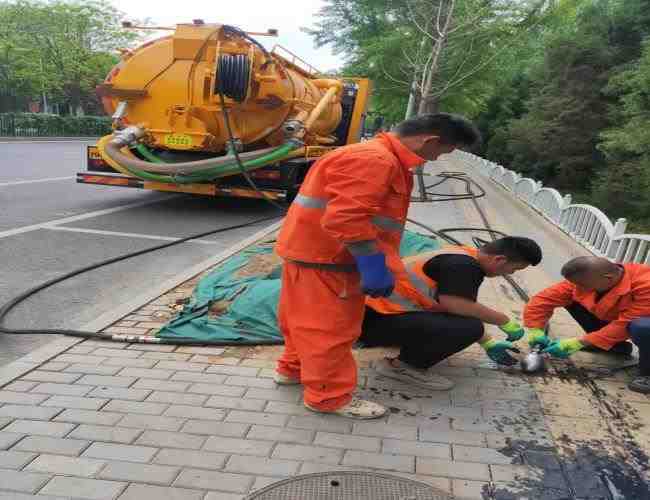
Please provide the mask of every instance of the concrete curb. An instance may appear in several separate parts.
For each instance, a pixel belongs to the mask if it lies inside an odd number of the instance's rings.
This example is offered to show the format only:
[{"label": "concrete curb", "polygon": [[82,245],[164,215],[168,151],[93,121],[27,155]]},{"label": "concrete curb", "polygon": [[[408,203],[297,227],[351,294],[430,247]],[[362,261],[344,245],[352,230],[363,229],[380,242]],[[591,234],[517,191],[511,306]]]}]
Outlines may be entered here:
[{"label": "concrete curb", "polygon": [[[264,228],[220,253],[193,266],[181,273],[114,309],[109,311],[81,327],[81,331],[100,331],[109,326],[128,314],[176,287],[180,284],[223,261],[256,242],[278,230],[281,226],[283,219]],[[0,388],[31,371],[75,345],[86,340],[82,338],[60,336],[53,341],[38,349],[0,368]]]}]

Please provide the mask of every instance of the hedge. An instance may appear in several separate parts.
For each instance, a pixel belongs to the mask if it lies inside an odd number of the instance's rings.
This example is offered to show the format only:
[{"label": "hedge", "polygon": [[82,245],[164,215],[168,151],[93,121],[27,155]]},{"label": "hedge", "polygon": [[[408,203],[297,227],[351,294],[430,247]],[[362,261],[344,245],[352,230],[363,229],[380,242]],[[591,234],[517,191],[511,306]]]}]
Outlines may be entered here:
[{"label": "hedge", "polygon": [[87,137],[103,136],[111,132],[111,118],[95,116],[63,116],[51,114],[35,113],[0,113],[0,136],[9,137]]}]

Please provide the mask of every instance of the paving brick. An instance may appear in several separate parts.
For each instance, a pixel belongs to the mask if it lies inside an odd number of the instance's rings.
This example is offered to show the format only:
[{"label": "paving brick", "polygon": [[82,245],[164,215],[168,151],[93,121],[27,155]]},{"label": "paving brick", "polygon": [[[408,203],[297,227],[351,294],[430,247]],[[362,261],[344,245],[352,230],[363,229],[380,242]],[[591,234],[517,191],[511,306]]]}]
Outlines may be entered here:
[{"label": "paving brick", "polygon": [[98,365],[102,363],[108,359],[106,357],[98,356],[75,354],[62,354],[55,358],[55,361],[63,363],[79,364],[90,365]]},{"label": "paving brick", "polygon": [[485,446],[486,442],[485,435],[481,433],[458,431],[443,431],[433,428],[427,428],[421,427],[419,430],[419,440],[427,442],[448,443],[453,443],[472,446]]},{"label": "paving brick", "polygon": [[123,358],[136,358],[138,357],[143,353],[136,351],[125,349],[99,348],[93,352],[93,355],[98,356],[114,357]]},{"label": "paving brick", "polygon": [[155,416],[136,414],[128,414],[117,424],[122,427],[167,431],[178,431],[185,420],[182,418],[178,418],[162,416]]},{"label": "paving brick", "polygon": [[221,365],[238,366],[242,360],[239,358],[233,357],[211,356],[197,355],[193,355],[190,359],[191,362],[211,364],[212,365]]},{"label": "paving brick", "polygon": [[150,415],[161,415],[169,406],[168,404],[149,402],[142,402],[119,400],[111,400],[104,408],[105,411],[123,413],[136,413]]},{"label": "paving brick", "polygon": [[499,432],[501,426],[495,425],[494,423],[484,420],[476,418],[457,418],[453,420],[452,426],[455,430],[490,433],[495,432]]},{"label": "paving brick", "polygon": [[90,442],[76,439],[67,439],[45,436],[27,436],[11,449],[13,450],[61,455],[76,456],[80,454],[83,450],[89,446]]},{"label": "paving brick", "polygon": [[274,442],[249,439],[230,438],[218,436],[210,436],[203,446],[204,450],[222,453],[228,453],[244,455],[268,456],[274,444]]},{"label": "paving brick", "polygon": [[164,380],[168,379],[172,376],[174,372],[169,370],[165,370],[152,368],[153,369],[139,368],[128,368],[128,367],[121,370],[118,374],[120,376],[129,377],[144,378]]},{"label": "paving brick", "polygon": [[221,374],[235,376],[251,377],[255,377],[259,372],[259,368],[251,367],[236,366],[220,365],[214,365],[207,367],[206,372],[211,373]]},{"label": "paving brick", "polygon": [[253,476],[248,475],[227,473],[196,469],[184,469],[174,483],[175,486],[216,490],[239,493],[246,493],[253,482]]},{"label": "paving brick", "polygon": [[256,439],[292,443],[309,444],[313,442],[315,432],[310,430],[292,429],[280,427],[257,425],[253,425],[247,435],[247,439]]},{"label": "paving brick", "polygon": [[322,446],[337,448],[375,452],[379,452],[381,447],[381,442],[379,438],[371,437],[353,436],[348,434],[344,434],[323,432],[317,432],[315,439],[314,444]]},{"label": "paving brick", "polygon": [[142,355],[142,358],[153,360],[184,361],[190,360],[191,354],[186,354],[175,352],[147,352]]},{"label": "paving brick", "polygon": [[225,470],[229,472],[237,472],[242,473],[284,477],[285,476],[296,475],[300,462],[296,461],[272,459],[259,457],[232,455],[226,465]]},{"label": "paving brick", "polygon": [[83,457],[132,462],[149,462],[153,456],[158,451],[156,448],[140,446],[105,443],[100,443],[94,442],[82,455]]},{"label": "paving brick", "polygon": [[[487,446],[498,450],[501,449],[510,447],[513,441],[517,441],[519,437],[498,433],[494,433],[490,434],[486,434]],[[546,437],[538,436],[533,438],[527,438],[526,441],[530,443],[530,446],[549,448],[554,448],[554,443],[552,439]]]},{"label": "paving brick", "polygon": [[194,383],[189,388],[187,392],[211,395],[216,395],[228,397],[241,397],[247,390],[245,387],[235,386],[220,385],[216,383],[214,384]]},{"label": "paving brick", "polygon": [[212,435],[231,437],[244,437],[249,429],[250,425],[249,424],[239,423],[221,422],[198,420],[188,420],[183,426],[181,430],[186,433]]},{"label": "paving brick", "polygon": [[89,364],[77,363],[69,366],[63,371],[67,373],[88,374],[109,375],[113,375],[122,369],[121,367],[105,365],[95,365]]},{"label": "paving brick", "polygon": [[147,399],[147,401],[178,404],[196,406],[202,406],[208,398],[208,395],[190,394],[173,392],[159,391],[153,391]]},{"label": "paving brick", "polygon": [[189,434],[174,432],[147,430],[139,437],[135,444],[141,445],[170,448],[193,449],[200,449],[206,439],[206,437]]},{"label": "paving brick", "polygon": [[245,500],[245,497],[240,495],[230,493],[210,491],[205,498],[205,500]]},{"label": "paving brick", "polygon": [[224,410],[219,409],[205,408],[195,406],[179,405],[172,405],[164,412],[165,416],[181,417],[190,419],[209,420],[215,420],[219,421],[223,420],[225,414]]},{"label": "paving brick", "polygon": [[66,351],[67,354],[88,354],[95,350],[97,348],[94,346],[78,345],[71,348]]},{"label": "paving brick", "polygon": [[[204,384],[221,384],[227,377],[227,375],[191,372],[181,372],[183,371],[175,373],[172,377],[172,380],[176,381],[180,381],[193,382]],[[195,390],[190,392],[196,392]]]},{"label": "paving brick", "polygon": [[406,426],[433,429],[443,432],[447,432],[451,430],[451,418],[443,416],[434,418],[435,417],[423,416],[421,415],[415,416],[394,414],[389,416],[388,421],[388,426]]},{"label": "paving brick", "polygon": [[97,387],[87,395],[91,397],[101,397],[109,399],[117,399],[131,401],[144,401],[152,391],[143,389],[135,389],[116,387]]},{"label": "paving brick", "polygon": [[0,500],[67,500],[60,497],[47,496],[39,495],[33,495],[15,492],[9,492],[5,490],[0,490]]},{"label": "paving brick", "polygon": [[112,376],[102,375],[84,375],[75,383],[78,384],[96,386],[119,387],[125,388],[131,386],[136,381],[135,377]]},{"label": "paving brick", "polygon": [[265,425],[284,426],[288,420],[288,416],[279,414],[271,414],[259,412],[252,412],[231,410],[226,418],[226,422],[235,422]]},{"label": "paving brick", "polygon": [[52,396],[42,403],[42,406],[62,408],[78,409],[93,410],[97,410],[106,404],[107,399],[94,398],[71,396]]},{"label": "paving brick", "polygon": [[353,434],[378,437],[400,439],[411,440],[413,441],[417,439],[417,427],[391,425],[379,422],[359,422],[361,423],[354,423],[352,432]]},{"label": "paving brick", "polygon": [[43,394],[23,393],[16,392],[4,390],[0,390],[0,403],[9,404],[29,405],[33,406],[39,404],[49,397]]},{"label": "paving brick", "polygon": [[143,351],[148,352],[172,352],[176,349],[175,345],[150,344],[149,344],[132,344],[127,347],[127,350]]},{"label": "paving brick", "polygon": [[224,348],[209,347],[191,346],[180,346],[176,352],[183,353],[205,355],[216,356],[221,355],[225,352]]},{"label": "paving brick", "polygon": [[[269,389],[249,388],[243,398],[252,399],[259,399],[294,403],[300,400],[302,395],[302,388],[294,388],[289,390],[275,389]],[[256,379],[259,380],[266,380],[264,379]]]},{"label": "paving brick", "polygon": [[155,367],[157,360],[153,359],[133,358],[111,358],[105,362],[105,365],[118,367],[125,368],[142,368],[149,369]]},{"label": "paving brick", "polygon": [[49,420],[62,411],[62,408],[50,408],[35,406],[12,405],[8,404],[0,407],[0,417],[7,417],[30,420]]},{"label": "paving brick", "polygon": [[32,393],[56,395],[69,396],[84,396],[93,389],[91,387],[73,384],[42,383],[41,383],[32,389]]},{"label": "paving brick", "polygon": [[25,436],[22,434],[6,432],[2,431],[4,432],[0,432],[0,450],[4,450],[9,448]]},{"label": "paving brick", "polygon": [[68,367],[69,365],[68,363],[56,362],[52,361],[39,366],[40,370],[51,371],[61,371]]},{"label": "paving brick", "polygon": [[[534,467],[519,465],[490,465],[493,480],[497,483],[505,483],[507,490],[512,484],[517,490],[517,485],[528,484],[528,485],[567,491],[569,490],[569,486],[561,470],[546,470]],[[497,489],[501,486],[502,485],[497,485]]]},{"label": "paving brick", "polygon": [[9,417],[0,417],[0,429],[1,429],[9,424],[13,421],[13,418]]},{"label": "paving brick", "polygon": [[9,470],[0,470],[0,487],[7,490],[28,493],[35,493],[45,482],[49,480],[50,476],[46,474]]},{"label": "paving brick", "polygon": [[57,372],[35,370],[23,376],[21,380],[41,382],[47,382],[69,384],[74,382],[79,379],[82,375],[73,373]]},{"label": "paving brick", "polygon": [[455,498],[463,500],[484,500],[485,498],[489,498],[490,493],[489,482],[472,481],[457,479],[452,479],[452,486]]},{"label": "paving brick", "polygon": [[416,473],[441,477],[450,477],[452,478],[489,481],[490,479],[488,466],[484,464],[428,458],[416,457]]},{"label": "paving brick", "polygon": [[358,451],[346,451],[343,459],[342,464],[346,465],[359,466],[405,472],[415,472],[415,458],[410,456],[390,455]]},{"label": "paving brick", "polygon": [[202,500],[204,492],[196,490],[179,488],[172,488],[139,484],[131,484],[120,497],[120,500]]},{"label": "paving brick", "polygon": [[219,396],[210,396],[204,406],[218,408],[225,408],[241,410],[262,411],[266,405],[266,401],[260,400],[248,400],[235,397]]},{"label": "paving brick", "polygon": [[277,386],[274,381],[266,378],[261,378],[241,376],[228,376],[224,383],[228,385],[232,385],[256,388],[263,389],[270,389],[275,390]]},{"label": "paving brick", "polygon": [[22,380],[18,380],[3,387],[3,390],[17,392],[27,392],[38,384],[38,382],[33,382]]},{"label": "paving brick", "polygon": [[156,364],[156,368],[159,369],[176,371],[197,372],[203,372],[207,365],[202,364],[179,361],[166,361],[162,360]]},{"label": "paving brick", "polygon": [[290,444],[280,443],[276,445],[271,457],[273,458],[304,461],[319,462],[334,464],[339,464],[343,455],[343,450],[328,448],[295,444]]},{"label": "paving brick", "polygon": [[250,491],[254,492],[282,480],[284,478],[276,476],[277,477],[256,476],[253,484]]},{"label": "paving brick", "polygon": [[203,469],[220,470],[224,465],[229,455],[202,451],[190,450],[168,449],[163,449],[158,453],[154,459],[154,463]]},{"label": "paving brick", "polygon": [[92,411],[86,410],[70,409],[63,412],[55,418],[55,421],[86,424],[109,425],[115,425],[123,416],[122,414],[116,413]]},{"label": "paving brick", "polygon": [[16,420],[2,430],[4,432],[22,434],[29,434],[45,436],[63,437],[69,433],[76,425],[66,423],[38,421],[20,420]]},{"label": "paving brick", "polygon": [[33,460],[37,455],[33,453],[30,453],[11,450],[13,451],[0,451],[0,469],[12,469],[17,470],[22,469],[25,465]]},{"label": "paving brick", "polygon": [[179,474],[181,468],[160,465],[144,464],[137,464],[126,462],[111,462],[99,473],[98,477],[105,479],[130,481],[134,481],[152,484],[170,485]]},{"label": "paving brick", "polygon": [[89,425],[80,425],[69,434],[67,438],[82,439],[86,439],[101,442],[112,442],[124,444],[131,444],[143,431],[139,429],[132,429],[120,427]]},{"label": "paving brick", "polygon": [[452,449],[454,460],[469,462],[477,462],[487,464],[500,464],[504,465],[513,463],[513,458],[505,455],[496,450],[490,448],[467,446],[453,444]]},{"label": "paving brick", "polygon": [[429,443],[391,439],[384,439],[382,443],[382,453],[398,455],[407,455],[446,459],[451,459],[450,448],[449,444]]},{"label": "paving brick", "polygon": [[327,432],[348,433],[352,431],[352,423],[345,419],[339,417],[323,416],[292,416],[286,426],[294,428]]},{"label": "paving brick", "polygon": [[81,345],[87,346],[91,346],[96,349],[101,348],[117,349],[119,350],[126,349],[128,344],[124,343],[117,343],[113,341],[109,340],[95,339],[86,339]]},{"label": "paving brick", "polygon": [[303,404],[290,403],[275,401],[269,401],[264,409],[265,412],[270,413],[278,413],[299,416],[312,416],[313,412],[305,408]]},{"label": "paving brick", "polygon": [[191,384],[188,382],[176,382],[164,380],[148,379],[139,379],[132,387],[132,389],[167,390],[165,391],[180,392],[185,392]]},{"label": "paving brick", "polygon": [[105,465],[105,461],[81,458],[56,455],[42,454],[35,460],[28,465],[27,470],[57,474],[78,476],[87,477],[92,477]]},{"label": "paving brick", "polygon": [[128,483],[93,479],[83,479],[70,477],[58,476],[52,479],[39,493],[59,496],[81,498],[92,500],[113,500],[122,492]]}]

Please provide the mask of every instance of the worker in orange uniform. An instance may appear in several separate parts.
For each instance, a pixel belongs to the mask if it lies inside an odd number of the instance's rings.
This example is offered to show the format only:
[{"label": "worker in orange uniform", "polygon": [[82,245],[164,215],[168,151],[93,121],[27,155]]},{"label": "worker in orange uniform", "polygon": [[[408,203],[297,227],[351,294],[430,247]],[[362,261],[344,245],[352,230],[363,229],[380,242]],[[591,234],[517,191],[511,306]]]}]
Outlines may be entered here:
[{"label": "worker in orange uniform", "polygon": [[[544,352],[559,358],[566,358],[580,350],[598,351],[629,356],[634,348],[628,338],[639,348],[639,376],[630,382],[629,389],[638,392],[650,394],[650,266],[632,263],[618,264],[600,257],[577,257],[567,262],[560,271],[565,280],[550,287],[535,295],[529,302],[524,311],[524,325],[528,330],[528,342],[531,347],[542,346]],[[551,341],[545,333],[545,326],[557,307],[564,307],[585,331],[584,336]]]},{"label": "worker in orange uniform", "polygon": [[288,212],[278,239],[277,252],[285,261],[279,307],[279,325],[285,340],[285,348],[277,366],[275,380],[278,384],[304,384],[304,405],[310,410],[361,419],[380,418],[387,410],[381,405],[352,397],[357,383],[357,370],[351,347],[360,335],[364,311],[364,295],[387,296],[392,293],[396,274],[404,272],[399,255],[401,236],[406,219],[413,185],[412,169],[462,146],[473,146],[481,138],[475,127],[463,118],[450,114],[440,113],[416,117],[399,124],[393,133],[382,133],[372,140],[339,148],[320,159],[311,168]]},{"label": "worker in orange uniform", "polygon": [[[542,261],[542,252],[538,244],[529,238],[509,236],[492,241],[479,248],[460,246],[447,246],[435,251],[403,258],[407,274],[403,280],[397,282],[394,292],[390,297],[366,298],[367,307],[360,339],[365,346],[397,346],[401,348],[398,357],[379,360],[372,365],[376,372],[383,376],[430,390],[449,390],[454,386],[453,382],[431,370],[436,364],[475,343],[479,343],[489,358],[501,365],[512,366],[518,361],[507,351],[517,351],[513,343],[524,337],[524,329],[517,321],[501,311],[493,309],[477,301],[479,289],[485,277],[506,276]],[[497,325],[507,336],[505,340],[498,340],[485,332],[484,323]]]}]

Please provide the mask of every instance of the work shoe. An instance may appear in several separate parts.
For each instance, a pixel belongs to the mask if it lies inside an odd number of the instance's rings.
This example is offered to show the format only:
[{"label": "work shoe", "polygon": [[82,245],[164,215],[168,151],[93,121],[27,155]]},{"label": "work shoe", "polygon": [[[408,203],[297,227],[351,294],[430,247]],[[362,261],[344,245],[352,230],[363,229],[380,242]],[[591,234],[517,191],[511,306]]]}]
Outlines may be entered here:
[{"label": "work shoe", "polygon": [[301,383],[299,379],[287,376],[276,371],[273,377],[274,382],[279,385],[297,385]]},{"label": "work shoe", "polygon": [[650,376],[645,376],[639,375],[632,380],[628,385],[629,389],[635,392],[646,394],[650,394]]},{"label": "work shoe", "polygon": [[332,411],[326,411],[311,407],[306,403],[303,405],[310,410],[319,413],[336,414],[344,417],[364,420],[380,418],[387,413],[387,408],[377,403],[353,397],[351,401],[347,405]]},{"label": "work shoe", "polygon": [[621,356],[629,357],[633,351],[633,346],[631,342],[623,341],[616,344],[609,350],[605,350],[593,345],[588,345],[582,348],[582,351],[591,352]]},{"label": "work shoe", "polygon": [[396,380],[423,388],[440,391],[452,389],[454,385],[453,381],[434,373],[429,369],[417,369],[403,362],[396,358],[385,358],[374,363],[373,368],[379,374],[385,377]]}]

